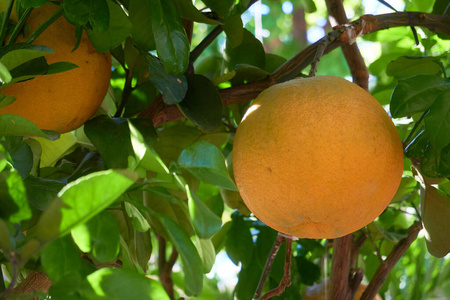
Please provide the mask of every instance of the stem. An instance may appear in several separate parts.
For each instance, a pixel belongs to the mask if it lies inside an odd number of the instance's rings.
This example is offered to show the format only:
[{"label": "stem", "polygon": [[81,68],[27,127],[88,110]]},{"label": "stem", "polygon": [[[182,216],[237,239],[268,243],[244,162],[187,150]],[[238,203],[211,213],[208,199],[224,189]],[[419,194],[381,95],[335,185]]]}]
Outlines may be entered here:
[{"label": "stem", "polygon": [[158,243],[158,275],[162,285],[168,296],[170,300],[175,300],[174,292],[174,288],[173,281],[171,275],[172,268],[178,255],[174,247],[170,258],[168,262],[166,259],[166,249],[167,243],[165,239],[161,235],[157,235]]},{"label": "stem", "polygon": [[124,84],[124,86],[119,104],[119,106],[114,116],[115,117],[121,117],[122,114],[128,99],[133,91],[133,89],[131,85],[132,83],[133,72],[127,69],[125,69],[126,80]]},{"label": "stem", "polygon": [[20,32],[24,26],[29,16],[33,10],[33,8],[29,8],[28,10],[27,8],[20,18],[18,22],[14,28],[12,33],[9,39],[6,44],[8,45],[13,44]]},{"label": "stem", "polygon": [[349,234],[333,241],[333,246],[332,265],[330,283],[330,293],[328,296],[327,300],[334,300],[349,299],[351,292],[349,283],[351,251],[353,236],[353,234]]},{"label": "stem", "polygon": [[6,36],[7,28],[8,23],[11,12],[13,7],[14,1],[15,0],[9,0],[7,4],[6,9],[4,13],[2,22],[1,27],[0,40],[2,45],[4,44],[4,40]]},{"label": "stem", "polygon": [[291,277],[292,255],[292,239],[288,238],[286,238],[286,247],[285,258],[284,273],[283,277],[278,286],[278,287],[266,293],[261,299],[262,300],[270,299],[272,297],[281,295],[285,290],[285,288],[291,285]]},{"label": "stem", "polygon": [[424,118],[428,112],[430,110],[426,110],[428,111],[423,112],[421,116],[419,118],[415,123],[413,127],[408,135],[405,139],[403,143],[403,147],[406,148],[406,147],[409,143],[414,135],[415,132],[419,126],[421,122]]},{"label": "stem", "polygon": [[189,64],[193,64],[196,60],[201,54],[217,37],[223,30],[224,29],[220,26],[216,26],[198,45],[194,48],[190,54]]},{"label": "stem", "polygon": [[26,41],[27,44],[30,44],[34,42],[34,40],[54,22],[60,17],[63,16],[64,12],[64,11],[63,7],[60,6],[56,12],[48,19],[43,23],[37,27],[35,31],[30,35]]},{"label": "stem", "polygon": [[282,243],[283,243],[285,239],[284,235],[278,233],[277,237],[273,245],[271,250],[268,255],[262,275],[261,275],[259,283],[254,295],[253,300],[260,300],[264,286],[271,269],[271,267],[276,256]]},{"label": "stem", "polygon": [[382,286],[389,274],[396,264],[401,258],[405,253],[412,243],[417,237],[419,233],[423,227],[420,222],[415,222],[408,230],[408,236],[400,241],[394,248],[384,262],[380,265],[376,271],[374,276],[362,295],[360,300],[367,300],[374,299],[379,290]]}]

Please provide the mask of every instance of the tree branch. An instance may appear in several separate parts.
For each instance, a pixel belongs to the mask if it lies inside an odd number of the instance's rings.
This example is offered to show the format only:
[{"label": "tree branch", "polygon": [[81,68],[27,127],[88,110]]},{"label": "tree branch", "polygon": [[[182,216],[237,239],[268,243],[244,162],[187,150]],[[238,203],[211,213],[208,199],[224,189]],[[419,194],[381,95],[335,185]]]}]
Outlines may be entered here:
[{"label": "tree branch", "polygon": [[[368,91],[368,85],[369,73],[367,67],[361,54],[356,43],[351,44],[344,44],[341,48],[351,72],[353,80],[353,82],[357,84],[361,87]],[[343,0],[326,0],[328,10],[330,17],[330,22],[332,27],[348,23],[348,20],[344,8],[343,4]]]},{"label": "tree branch", "polygon": [[400,241],[394,248],[384,262],[379,266],[374,275],[371,281],[365,290],[360,299],[361,300],[367,300],[374,299],[379,290],[382,286],[389,274],[396,264],[401,258],[405,253],[415,239],[417,238],[418,234],[423,227],[420,222],[415,222],[408,230],[408,236]]},{"label": "tree branch", "polygon": [[[319,44],[323,42],[324,38],[309,46],[289,60],[272,74],[266,78],[262,80],[221,90],[219,91],[224,106],[239,102],[246,101],[253,99],[263,90],[276,83],[283,82],[297,77],[303,69],[307,68],[313,60],[318,48]],[[365,15],[350,23],[334,30],[331,34],[340,37],[327,45],[323,53],[326,54],[339,47],[345,44],[354,42],[357,37],[370,33],[395,27],[410,26],[410,18],[407,12],[401,12],[374,16],[372,15]],[[140,116],[143,117],[151,118],[155,126],[168,122],[183,119],[184,116],[175,105],[166,105],[155,100]],[[414,25],[426,28],[434,32],[441,32],[450,35],[450,15],[444,15],[441,16],[417,12],[413,12],[415,23]]]}]

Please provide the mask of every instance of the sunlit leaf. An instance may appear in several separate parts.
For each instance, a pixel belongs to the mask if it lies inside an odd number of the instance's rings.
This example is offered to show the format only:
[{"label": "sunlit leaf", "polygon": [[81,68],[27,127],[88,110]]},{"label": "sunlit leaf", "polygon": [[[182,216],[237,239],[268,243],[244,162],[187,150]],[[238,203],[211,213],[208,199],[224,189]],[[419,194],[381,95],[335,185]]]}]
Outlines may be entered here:
[{"label": "sunlit leaf", "polygon": [[11,170],[13,171],[4,171],[0,173],[0,218],[7,220],[12,223],[17,223],[24,220],[31,218],[32,214],[28,202],[25,187],[21,177],[17,171]]}]

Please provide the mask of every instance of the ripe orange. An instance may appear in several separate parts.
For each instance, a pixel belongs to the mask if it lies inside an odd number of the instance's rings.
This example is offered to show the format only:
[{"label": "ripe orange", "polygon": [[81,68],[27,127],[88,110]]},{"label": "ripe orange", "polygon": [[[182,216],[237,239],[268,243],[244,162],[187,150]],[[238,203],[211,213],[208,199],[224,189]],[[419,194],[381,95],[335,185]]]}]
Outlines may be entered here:
[{"label": "ripe orange", "polygon": [[[318,284],[314,284],[313,286],[307,288],[304,293],[303,300],[326,300],[327,294],[328,291],[329,293],[329,288],[330,282],[328,278]],[[354,300],[359,300],[367,287],[367,285],[361,284],[360,284],[356,292]],[[382,300],[381,296],[377,294],[375,298],[372,300]]]},{"label": "ripe orange", "polygon": [[390,118],[379,103],[368,93],[360,87],[341,78],[332,76],[320,76],[315,78],[296,79],[270,87],[259,95],[247,112],[237,130],[234,141],[233,160],[235,180],[246,205],[258,218],[269,226],[283,233],[301,238],[336,238],[358,230],[380,215],[390,202],[400,183],[403,167],[403,157],[402,144],[397,131]]},{"label": "ripe orange", "polygon": [[[38,76],[31,80],[10,85],[0,90],[4,95],[17,97],[15,102],[0,109],[0,114],[13,114],[22,116],[33,122],[42,129],[53,130],[63,133],[75,129],[83,124],[94,114],[101,104],[107,92],[109,85],[111,70],[111,58],[109,53],[99,53],[95,49],[84,32],[79,47],[72,52],[76,44],[75,27],[67,21],[64,17],[60,17],[35,40],[32,44],[45,45],[53,49],[56,52],[45,56],[49,64],[57,62],[71,62],[79,66],[78,68],[52,75]],[[49,3],[42,7],[35,9],[30,16],[27,22],[30,26],[30,33],[32,32],[58,9],[57,5]],[[24,42],[27,37],[19,37],[17,42]]]}]

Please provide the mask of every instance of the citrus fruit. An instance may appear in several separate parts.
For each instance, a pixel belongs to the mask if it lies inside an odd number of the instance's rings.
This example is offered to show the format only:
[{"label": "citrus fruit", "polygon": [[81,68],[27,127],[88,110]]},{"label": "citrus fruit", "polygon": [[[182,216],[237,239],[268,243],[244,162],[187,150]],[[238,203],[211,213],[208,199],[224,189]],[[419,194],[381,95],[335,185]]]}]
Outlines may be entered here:
[{"label": "citrus fruit", "polygon": [[[16,97],[16,101],[0,109],[0,114],[15,114],[28,119],[42,129],[53,130],[62,133],[70,131],[80,126],[94,114],[101,104],[107,92],[109,85],[111,70],[111,58],[109,53],[99,53],[94,48],[84,31],[78,48],[72,52],[76,44],[75,26],[69,23],[64,17],[60,17],[37,38],[32,44],[45,45],[52,48],[55,52],[45,56],[49,65],[56,62],[70,62],[75,64],[79,67],[60,73],[50,75],[38,76],[31,80],[15,83],[0,90],[3,95]],[[34,10],[27,21],[31,33],[57,10],[59,6],[48,2],[43,6]],[[20,35],[16,42],[23,42],[28,38]]]},{"label": "citrus fruit", "polygon": [[[327,293],[329,292],[329,288],[330,282],[328,278],[318,284],[314,284],[313,286],[307,287],[305,291],[302,299],[305,300],[326,300]],[[360,284],[355,294],[355,296],[354,300],[359,300],[367,287],[367,286],[368,285]],[[372,300],[382,300],[381,296],[377,294],[375,298]]]},{"label": "citrus fruit", "polygon": [[296,79],[270,87],[260,94],[246,113],[236,132],[233,149],[233,164],[236,183],[244,202],[253,214],[269,226],[280,232],[300,238],[336,238],[356,231],[371,222],[383,212],[395,194],[402,176],[403,164],[402,144],[393,122],[378,101],[359,86],[339,77],[329,76],[319,76],[312,78]]}]

